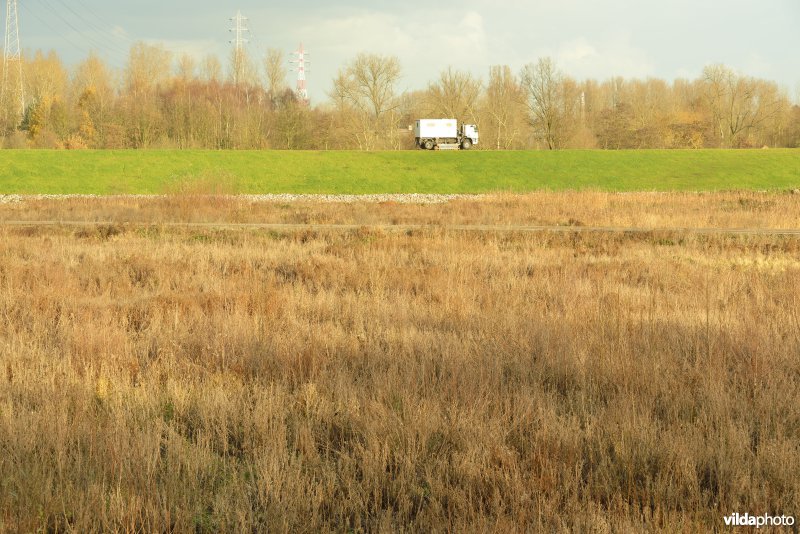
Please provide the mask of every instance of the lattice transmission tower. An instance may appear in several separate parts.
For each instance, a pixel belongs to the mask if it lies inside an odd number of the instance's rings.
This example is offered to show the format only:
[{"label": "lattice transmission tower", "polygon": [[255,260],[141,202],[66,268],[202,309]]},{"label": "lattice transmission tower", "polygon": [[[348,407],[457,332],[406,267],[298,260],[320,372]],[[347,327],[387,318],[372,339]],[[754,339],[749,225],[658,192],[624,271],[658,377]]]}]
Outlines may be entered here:
[{"label": "lattice transmission tower", "polygon": [[311,63],[306,59],[309,54],[305,50],[303,45],[301,42],[299,49],[292,53],[293,57],[290,62],[293,66],[292,70],[297,72],[296,92],[299,99],[303,103],[308,104],[309,100],[306,75],[307,73],[307,67]]},{"label": "lattice transmission tower", "polygon": [[236,26],[228,30],[234,34],[234,38],[230,42],[234,47],[233,76],[234,84],[238,86],[244,66],[244,45],[250,41],[244,36],[250,32],[247,26],[247,17],[242,16],[241,11],[237,11],[236,16],[230,19]]},{"label": "lattice transmission tower", "polygon": [[[18,0],[7,0],[2,80],[2,88],[0,92],[0,104],[6,109],[6,99],[10,98],[20,117],[24,115],[25,105],[24,90],[22,70],[22,57],[19,34],[18,5]],[[16,73],[16,79],[12,83],[11,76]]]}]

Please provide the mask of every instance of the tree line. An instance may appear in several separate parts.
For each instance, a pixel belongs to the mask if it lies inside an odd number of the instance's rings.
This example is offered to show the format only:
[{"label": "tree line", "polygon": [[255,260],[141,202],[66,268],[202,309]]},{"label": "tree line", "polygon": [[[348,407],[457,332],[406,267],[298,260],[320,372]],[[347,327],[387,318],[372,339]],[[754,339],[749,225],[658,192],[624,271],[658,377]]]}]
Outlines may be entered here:
[{"label": "tree line", "polygon": [[327,101],[312,105],[300,100],[287,82],[286,58],[280,50],[270,49],[263,58],[252,59],[244,52],[232,52],[227,70],[213,54],[200,61],[186,54],[177,58],[161,47],[138,42],[131,47],[125,68],[115,71],[93,54],[69,70],[55,52],[38,52],[21,60],[25,105],[22,110],[14,76],[20,65],[7,65],[8,83],[0,101],[0,133],[4,148],[126,149],[163,148],[244,149],[335,149],[388,150],[413,148],[413,134],[409,128],[417,118],[445,117],[479,125],[482,149],[533,149],[598,148],[602,149],[800,147],[800,109],[775,82],[743,75],[723,65],[709,65],[695,80],[628,79],[616,77],[603,81],[574,79],[562,72],[551,58],[542,58],[517,72],[505,65],[491,66],[483,79],[449,67],[422,89],[399,91],[402,67],[397,57],[361,53],[343,66],[329,86]]}]

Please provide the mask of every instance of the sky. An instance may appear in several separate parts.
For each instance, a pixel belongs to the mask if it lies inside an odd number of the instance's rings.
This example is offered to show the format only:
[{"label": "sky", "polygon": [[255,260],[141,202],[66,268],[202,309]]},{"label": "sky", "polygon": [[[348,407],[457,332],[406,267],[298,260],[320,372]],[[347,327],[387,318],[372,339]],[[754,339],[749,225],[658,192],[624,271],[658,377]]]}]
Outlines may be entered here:
[{"label": "sky", "polygon": [[26,52],[55,50],[68,65],[73,65],[94,51],[116,68],[124,67],[129,46],[137,41],[162,44],[177,55],[187,53],[201,58],[212,52],[226,65],[231,47],[231,19],[239,10],[247,19],[250,41],[246,46],[251,57],[261,59],[269,48],[280,48],[288,55],[302,42],[310,53],[309,92],[313,103],[325,100],[338,70],[361,51],[398,56],[403,68],[399,90],[423,89],[449,66],[485,78],[490,65],[507,64],[517,71],[526,64],[549,55],[562,71],[577,79],[593,78],[601,80],[616,76],[631,78],[696,79],[706,64],[722,63],[744,74],[774,80],[784,87],[795,102],[800,102],[800,0],[463,0],[449,4],[353,0],[333,3],[314,0],[296,0],[292,2],[182,0],[164,1],[112,2],[97,0],[19,0],[21,46]]}]

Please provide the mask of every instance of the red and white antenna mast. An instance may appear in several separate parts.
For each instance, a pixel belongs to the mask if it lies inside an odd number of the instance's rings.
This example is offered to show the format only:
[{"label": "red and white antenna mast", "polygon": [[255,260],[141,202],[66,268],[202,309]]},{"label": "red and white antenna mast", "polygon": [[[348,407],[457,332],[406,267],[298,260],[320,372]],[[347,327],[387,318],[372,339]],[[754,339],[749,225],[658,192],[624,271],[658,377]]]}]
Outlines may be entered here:
[{"label": "red and white antenna mast", "polygon": [[297,77],[296,92],[300,101],[307,104],[309,102],[306,73],[307,73],[307,66],[311,63],[306,59],[309,54],[305,50],[303,45],[301,42],[299,49],[292,53],[293,57],[290,61],[294,66],[292,70],[297,72]]}]

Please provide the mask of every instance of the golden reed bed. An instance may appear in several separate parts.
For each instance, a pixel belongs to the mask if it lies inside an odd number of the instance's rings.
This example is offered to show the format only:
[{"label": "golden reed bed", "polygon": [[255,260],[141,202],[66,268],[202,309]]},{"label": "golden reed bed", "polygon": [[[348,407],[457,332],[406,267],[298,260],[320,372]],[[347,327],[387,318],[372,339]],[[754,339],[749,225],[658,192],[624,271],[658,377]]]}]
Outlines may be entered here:
[{"label": "golden reed bed", "polygon": [[[446,205],[257,203],[222,197],[176,196],[161,199],[30,201],[0,206],[0,220],[103,220],[99,227],[0,227],[0,531],[105,532],[330,531],[527,532],[698,532],[724,528],[723,516],[736,512],[796,514],[800,508],[800,238],[788,236],[698,235],[682,232],[572,234],[357,230],[338,232],[160,228],[164,221],[518,224],[797,228],[799,195],[543,193],[451,202]],[[153,222],[152,226],[126,227],[122,221]]]}]

